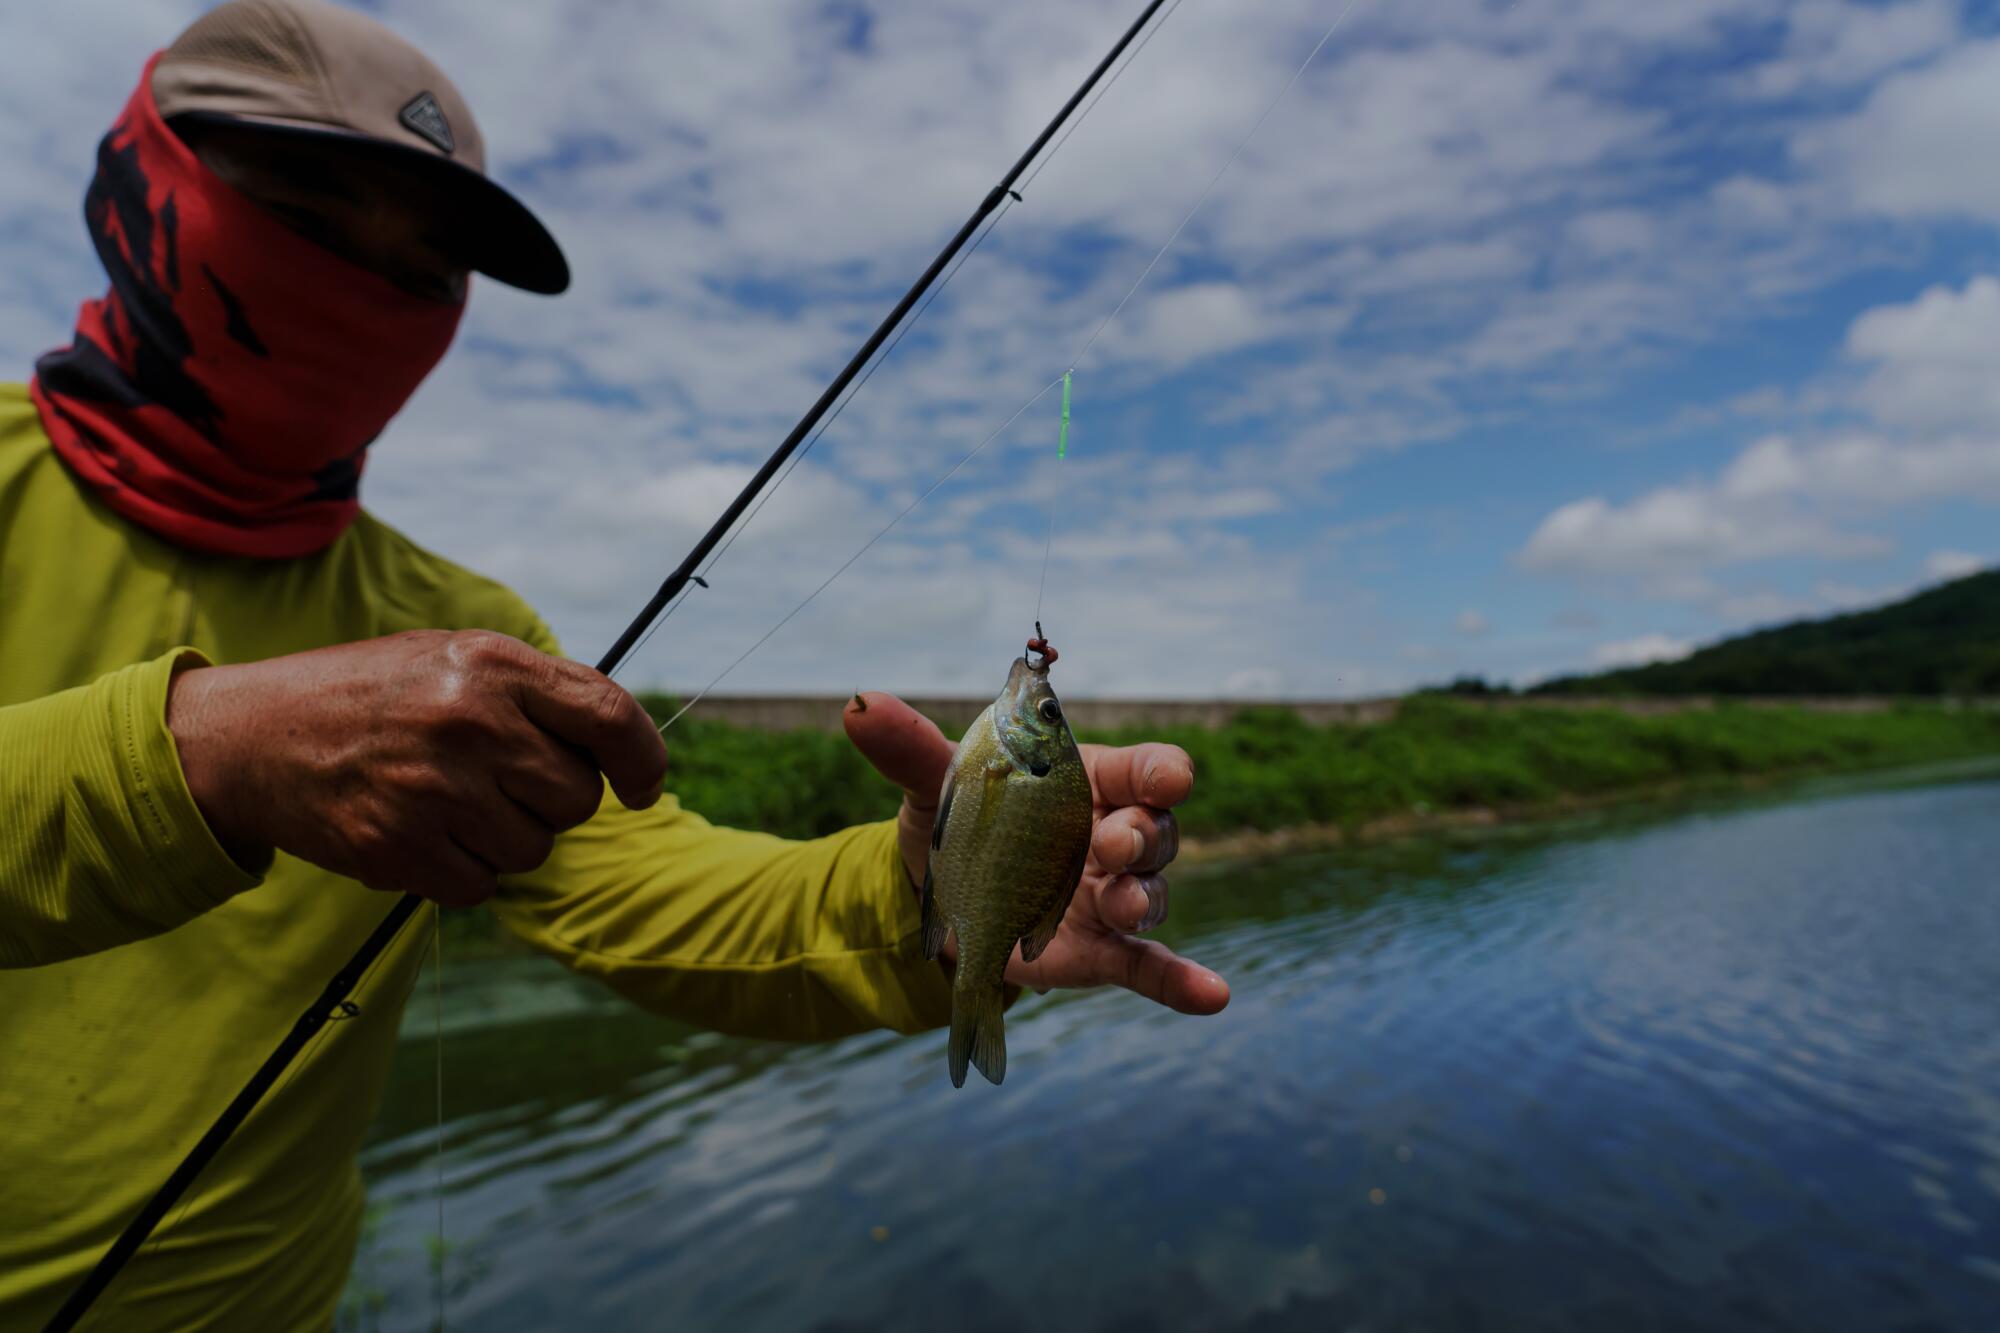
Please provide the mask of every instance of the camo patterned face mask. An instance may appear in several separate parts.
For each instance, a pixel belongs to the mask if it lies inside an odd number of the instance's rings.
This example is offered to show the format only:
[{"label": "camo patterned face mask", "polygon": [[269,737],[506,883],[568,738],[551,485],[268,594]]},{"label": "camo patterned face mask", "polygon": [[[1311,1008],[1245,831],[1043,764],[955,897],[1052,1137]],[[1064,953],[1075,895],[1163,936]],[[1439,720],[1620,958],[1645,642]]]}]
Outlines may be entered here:
[{"label": "camo patterned face mask", "polygon": [[464,304],[424,300],[294,232],[213,174],[158,116],[150,62],[122,115],[102,142],[85,205],[86,223],[111,280],[108,294],[83,305],[72,344],[40,358],[31,393],[61,459],[110,509],[178,545],[205,552],[265,558],[291,558],[324,549],[353,521],[366,449],[444,354],[463,314]]}]

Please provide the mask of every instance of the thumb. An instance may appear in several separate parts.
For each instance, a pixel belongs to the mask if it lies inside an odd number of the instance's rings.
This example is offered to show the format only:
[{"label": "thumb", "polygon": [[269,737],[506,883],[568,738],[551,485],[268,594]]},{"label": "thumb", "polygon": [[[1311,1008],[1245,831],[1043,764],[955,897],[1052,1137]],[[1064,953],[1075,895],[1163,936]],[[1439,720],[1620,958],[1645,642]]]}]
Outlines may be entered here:
[{"label": "thumb", "polygon": [[881,774],[904,789],[912,806],[922,814],[934,811],[955,748],[934,723],[898,698],[882,692],[866,692],[847,702],[842,721],[850,740]]}]

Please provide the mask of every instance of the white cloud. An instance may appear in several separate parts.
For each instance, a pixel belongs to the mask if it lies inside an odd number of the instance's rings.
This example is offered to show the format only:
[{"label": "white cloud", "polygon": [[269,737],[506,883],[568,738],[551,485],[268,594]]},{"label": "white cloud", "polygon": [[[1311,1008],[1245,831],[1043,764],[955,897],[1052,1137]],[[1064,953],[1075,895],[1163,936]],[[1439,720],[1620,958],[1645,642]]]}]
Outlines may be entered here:
[{"label": "white cloud", "polygon": [[1740,625],[1768,624],[1798,617],[1822,609],[1813,603],[1794,598],[1770,589],[1757,589],[1746,592],[1721,595],[1715,601],[1715,610],[1724,620]]},{"label": "white cloud", "polygon": [[[1861,416],[1867,423],[1766,435],[1745,447],[1713,477],[1653,490],[1621,505],[1596,496],[1560,505],[1542,520],[1515,558],[1526,569],[1571,575],[1611,575],[1632,578],[1646,597],[1699,604],[1733,624],[1890,599],[1908,589],[1862,588],[1823,579],[1816,590],[1817,605],[1769,589],[1725,589],[1710,576],[1719,569],[1783,557],[1847,559],[1887,553],[1892,543],[1852,526],[1862,516],[1879,517],[1894,507],[1949,501],[2000,503],[2000,377],[1992,369],[1993,348],[2000,347],[2000,279],[1979,275],[1958,288],[1934,285],[1909,302],[1881,305],[1854,318],[1844,343],[1846,357],[1864,369],[1859,382],[1843,390],[1848,417]],[[1761,393],[1731,402],[1732,413],[1760,416],[1806,415],[1816,392],[1796,395]]]},{"label": "white cloud", "polygon": [[1468,609],[1460,612],[1454,622],[1454,628],[1459,635],[1466,638],[1478,638],[1487,634],[1491,628],[1491,624],[1487,617],[1475,610]]},{"label": "white cloud", "polygon": [[1849,559],[1887,553],[1889,541],[1844,525],[1838,516],[1951,498],[2000,502],[2000,438],[1899,441],[1879,434],[1854,432],[1808,441],[1769,435],[1744,448],[1711,483],[1659,488],[1622,505],[1595,496],[1562,505],[1544,518],[1515,557],[1524,568],[1546,573],[1638,576],[1652,598],[1712,604],[1730,620],[1752,619],[1780,611],[1779,604],[1743,593],[1732,598],[1704,575],[1709,571],[1786,556]]},{"label": "white cloud", "polygon": [[1401,294],[1463,284],[1491,284],[1515,280],[1534,265],[1534,255],[1515,237],[1493,237],[1475,240],[1434,242],[1399,248],[1392,245],[1354,247],[1338,253],[1325,268],[1325,276],[1348,291],[1360,294]]},{"label": "white cloud", "polygon": [[1599,644],[1591,651],[1594,665],[1605,668],[1631,667],[1680,659],[1693,652],[1694,644],[1655,632],[1628,639]]},{"label": "white cloud", "polygon": [[1931,442],[1857,432],[1799,443],[1784,437],[1770,437],[1748,448],[1723,472],[1722,493],[1729,498],[1746,499],[1768,496],[1798,495],[1880,506],[1947,498],[2000,500],[2000,437],[1954,438]]},{"label": "white cloud", "polygon": [[1235,283],[1205,282],[1170,289],[1153,295],[1110,338],[1110,345],[1119,357],[1175,369],[1199,358],[1210,357],[1284,336],[1289,330],[1269,312],[1260,310],[1251,296]]},{"label": "white cloud", "polygon": [[1873,366],[1859,390],[1860,403],[1884,425],[1927,433],[1960,430],[1983,432],[1989,439],[2000,443],[2000,372],[1996,372],[1996,349],[2000,349],[2000,278],[1985,274],[1969,280],[1962,289],[1933,285],[1909,303],[1880,306],[1854,319],[1845,344],[1849,356]]},{"label": "white cloud", "polygon": [[1986,569],[1993,563],[1990,559],[1967,552],[1952,550],[1940,550],[1929,554],[1924,565],[1924,573],[1927,579],[1941,582],[1959,579]]},{"label": "white cloud", "polygon": [[1719,567],[1789,555],[1835,558],[1873,554],[1885,549],[1880,539],[1840,531],[1820,519],[1785,506],[1755,509],[1732,503],[1728,496],[1700,487],[1669,487],[1653,491],[1626,505],[1615,505],[1598,496],[1564,504],[1541,522],[1517,557],[1526,569],[1557,573],[1661,575]]},{"label": "white cloud", "polygon": [[1569,240],[1595,257],[1628,255],[1644,253],[1658,244],[1661,230],[1660,222],[1652,213],[1636,208],[1625,207],[1599,210],[1579,214],[1568,223]]},{"label": "white cloud", "polygon": [[[1080,369],[1070,460],[1054,467],[1054,402],[1044,400],[745,668],[741,686],[846,688],[861,665],[920,688],[991,688],[986,652],[1014,652],[1041,555],[1041,503],[1063,496],[1050,595],[1080,649],[1063,664],[1099,692],[1258,689],[1272,671],[1295,693],[1396,684],[1396,645],[1431,628],[1392,623],[1368,600],[1376,567],[1307,560],[1297,548],[1411,502],[1357,469],[1380,455],[1537,418],[1550,403],[1607,403],[1661,349],[1708,345],[1884,255],[1838,208],[1899,209],[1866,175],[1885,152],[1954,176],[1897,215],[1986,208],[1952,145],[1994,138],[1965,49],[1867,91],[1867,81],[1926,57],[1945,9],[1933,0],[1882,8],[1753,0],[1518,0],[1506,7],[1361,6]],[[515,582],[581,654],[605,642],[1042,122],[1127,14],[1115,0],[877,3],[859,50],[825,6],[383,0],[378,11],[438,57],[479,108],[498,174],[550,217],[577,272],[573,292],[550,302],[479,283],[460,347],[384,437],[368,470],[368,503],[428,545]],[[1130,284],[1330,17],[1316,0],[1187,0],[720,567],[631,672],[683,684],[751,640],[1064,363]],[[1852,347],[1882,418],[1843,447],[1798,430],[1729,480],[1581,501],[1549,514],[1522,555],[1529,568],[1624,570],[1656,593],[1716,606],[1720,565],[1787,553],[1831,558],[1880,547],[1819,506],[1881,468],[1892,494],[1985,493],[1975,431],[1890,459],[1891,428],[1982,412],[1972,355],[1945,376],[1936,335],[1914,315],[1857,327]],[[0,351],[17,365],[64,337],[78,301],[103,285],[76,217],[94,146],[144,60],[206,0],[75,0],[0,14],[0,48],[38,51],[0,86]],[[1745,80],[1860,110],[1838,124],[1741,99]],[[1978,317],[1985,289],[1966,288],[1941,323]],[[1798,172],[1765,165],[1799,125]],[[1201,381],[1224,357],[1241,372],[1226,386]],[[1234,645],[1228,663],[1187,646],[1211,640]],[[1742,57],[1782,29],[1772,61]]]},{"label": "white cloud", "polygon": [[1798,219],[1805,201],[1799,192],[1754,176],[1738,174],[1719,182],[1709,191],[1708,200],[1717,218],[1727,224],[1757,232],[1766,232],[1789,226]]},{"label": "white cloud", "polygon": [[2000,133],[2000,39],[1965,41],[1930,65],[1893,75],[1876,88],[1857,112],[1836,122],[1809,126],[1793,140],[1793,155],[1800,165],[1824,180],[1853,208],[1897,218],[1956,217],[1988,221],[2000,220],[2000,173],[1981,169]]},{"label": "white cloud", "polygon": [[1779,97],[1862,84],[1887,71],[1931,55],[1946,47],[1958,33],[1957,14],[1949,0],[1912,0],[1886,5],[1851,3],[1847,0],[1813,0],[1793,7],[1787,17],[1787,36],[1780,57],[1755,68],[1749,80],[1758,95]]}]

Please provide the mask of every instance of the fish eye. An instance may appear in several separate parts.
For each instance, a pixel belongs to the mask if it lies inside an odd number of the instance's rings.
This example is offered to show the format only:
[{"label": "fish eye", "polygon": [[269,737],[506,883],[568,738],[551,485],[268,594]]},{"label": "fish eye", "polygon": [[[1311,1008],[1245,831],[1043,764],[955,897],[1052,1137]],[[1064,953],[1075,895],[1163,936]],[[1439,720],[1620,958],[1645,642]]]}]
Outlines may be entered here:
[{"label": "fish eye", "polygon": [[1040,717],[1047,722],[1054,723],[1060,721],[1062,717],[1060,706],[1054,698],[1042,700],[1038,710]]}]

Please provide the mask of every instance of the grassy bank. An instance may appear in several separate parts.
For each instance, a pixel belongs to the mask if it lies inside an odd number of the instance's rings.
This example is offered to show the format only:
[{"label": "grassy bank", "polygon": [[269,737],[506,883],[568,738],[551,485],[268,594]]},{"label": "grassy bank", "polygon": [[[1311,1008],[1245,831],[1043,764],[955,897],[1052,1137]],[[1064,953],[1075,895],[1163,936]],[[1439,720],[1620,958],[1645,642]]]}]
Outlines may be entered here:
[{"label": "grassy bank", "polygon": [[[2000,752],[2000,715],[1917,705],[1872,715],[1726,707],[1645,718],[1598,710],[1492,710],[1432,696],[1408,700],[1393,721],[1371,727],[1309,726],[1287,711],[1249,709],[1220,730],[1161,728],[1084,735],[1082,739],[1121,743],[1146,739],[1169,740],[1186,748],[1197,763],[1197,796],[1181,811],[1184,831],[1197,838],[1316,825],[1356,829],[1410,812],[1524,808],[1655,791],[1669,785],[1888,766]],[[807,837],[894,813],[897,797],[841,737],[817,732],[765,733],[697,720],[698,709],[672,732],[672,787],[686,805],[721,823]],[[661,718],[668,700],[646,700]]]}]

